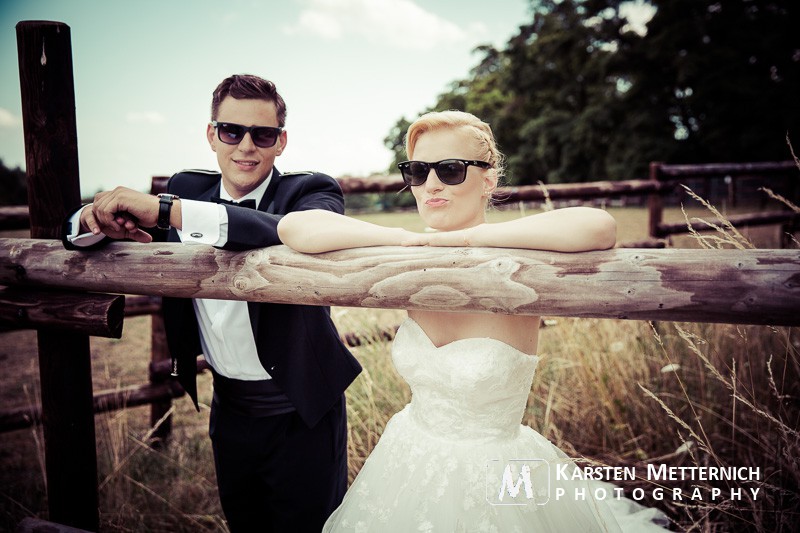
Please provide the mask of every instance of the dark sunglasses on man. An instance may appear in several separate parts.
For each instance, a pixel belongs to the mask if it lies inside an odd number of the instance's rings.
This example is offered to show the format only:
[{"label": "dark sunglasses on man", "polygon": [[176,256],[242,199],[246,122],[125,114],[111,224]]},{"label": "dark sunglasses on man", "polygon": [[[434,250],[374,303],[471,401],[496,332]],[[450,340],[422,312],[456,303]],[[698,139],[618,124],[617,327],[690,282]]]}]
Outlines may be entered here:
[{"label": "dark sunglasses on man", "polygon": [[435,171],[438,178],[443,184],[450,185],[457,185],[462,183],[466,180],[467,169],[470,165],[488,169],[492,166],[487,162],[475,160],[453,159],[447,159],[436,162],[410,161],[405,161],[398,164],[400,170],[404,181],[407,185],[414,186],[418,186],[425,183],[432,167]]},{"label": "dark sunglasses on man", "polygon": [[283,129],[279,127],[259,126],[245,126],[233,123],[211,121],[211,125],[217,130],[218,137],[222,143],[232,145],[236,145],[240,143],[246,133],[250,133],[253,143],[257,146],[263,148],[268,148],[274,146]]}]

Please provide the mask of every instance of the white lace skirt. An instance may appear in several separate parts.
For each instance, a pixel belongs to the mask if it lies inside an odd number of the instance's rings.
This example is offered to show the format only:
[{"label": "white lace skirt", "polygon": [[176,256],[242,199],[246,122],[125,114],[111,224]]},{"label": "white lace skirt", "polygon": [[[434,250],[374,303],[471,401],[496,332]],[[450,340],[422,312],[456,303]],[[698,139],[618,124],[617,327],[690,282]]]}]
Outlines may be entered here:
[{"label": "white lace skirt", "polygon": [[[646,508],[628,499],[612,497],[614,487],[606,483],[566,479],[557,473],[558,464],[572,465],[567,457],[540,434],[523,425],[515,438],[486,440],[450,439],[432,434],[415,423],[408,406],[390,420],[380,440],[347,493],[343,502],[326,523],[323,532],[495,532],[500,533],[621,531],[640,532],[665,530],[653,523],[654,519],[665,523],[665,518],[658,510]],[[593,495],[599,487],[606,488],[609,498],[596,500]],[[530,484],[520,474],[525,464],[530,466]],[[503,475],[511,472],[510,483],[503,484]],[[520,466],[519,470],[507,471],[508,464]]]}]

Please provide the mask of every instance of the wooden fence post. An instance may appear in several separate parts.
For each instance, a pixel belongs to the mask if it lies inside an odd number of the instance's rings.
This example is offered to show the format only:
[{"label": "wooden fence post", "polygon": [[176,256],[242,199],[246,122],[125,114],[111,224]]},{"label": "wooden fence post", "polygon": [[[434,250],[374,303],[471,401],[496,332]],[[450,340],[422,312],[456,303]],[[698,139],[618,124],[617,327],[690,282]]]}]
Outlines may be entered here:
[{"label": "wooden fence post", "polygon": [[[67,208],[80,203],[80,193],[70,28],[63,23],[43,21],[23,21],[16,25],[30,214],[31,238],[59,238],[61,225]],[[38,340],[49,515],[51,521],[95,531],[99,529],[96,451],[89,338],[85,333],[65,332],[55,335],[39,331]]]},{"label": "wooden fence post", "polygon": [[[160,310],[151,314],[151,361],[150,382],[154,384],[165,381],[163,378],[159,379],[152,370],[158,361],[170,361],[170,356],[167,344],[162,311]],[[167,416],[162,422],[161,420],[172,409],[172,401],[170,397],[161,401],[151,403],[150,424],[154,429],[152,436],[154,445],[159,446],[165,443],[171,433],[172,423],[172,415]]]},{"label": "wooden fence post", "polygon": [[[663,200],[661,191],[657,191],[648,195],[648,234],[651,239],[657,239],[661,237],[659,230],[659,225],[661,224],[663,216]],[[651,162],[649,168],[649,180],[658,183],[660,180],[660,168],[663,163],[657,162]]]},{"label": "wooden fence post", "polygon": [[[163,363],[171,360],[167,342],[162,309],[159,301],[158,310],[151,313],[151,362],[149,366],[149,382],[153,385],[165,382],[165,378],[154,370],[159,367],[159,362]],[[171,398],[166,398],[160,401],[151,403],[150,412],[150,424],[153,429],[151,436],[152,446],[159,447],[165,444],[171,433],[172,425],[172,415],[165,417],[171,411],[173,403]],[[150,193],[155,195],[167,192],[167,183],[170,176],[152,176]]]}]

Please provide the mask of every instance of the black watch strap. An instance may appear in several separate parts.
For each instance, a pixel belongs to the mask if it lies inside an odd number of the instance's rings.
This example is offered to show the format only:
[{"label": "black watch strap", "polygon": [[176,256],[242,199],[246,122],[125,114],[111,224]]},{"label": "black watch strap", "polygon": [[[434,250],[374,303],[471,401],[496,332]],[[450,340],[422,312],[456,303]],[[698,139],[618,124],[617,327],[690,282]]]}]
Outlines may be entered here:
[{"label": "black watch strap", "polygon": [[159,201],[159,210],[157,220],[157,228],[163,230],[168,230],[171,228],[170,223],[170,217],[173,200],[180,198],[176,195],[162,193],[158,195]]}]

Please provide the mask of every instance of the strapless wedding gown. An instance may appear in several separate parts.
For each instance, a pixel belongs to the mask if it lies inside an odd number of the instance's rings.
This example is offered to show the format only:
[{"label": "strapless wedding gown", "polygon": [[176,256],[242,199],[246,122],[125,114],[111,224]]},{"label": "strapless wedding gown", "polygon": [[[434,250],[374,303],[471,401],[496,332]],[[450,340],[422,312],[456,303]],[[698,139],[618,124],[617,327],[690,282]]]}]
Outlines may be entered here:
[{"label": "strapless wedding gown", "polygon": [[[519,351],[501,341],[488,338],[469,338],[436,347],[417,323],[408,318],[398,331],[392,349],[393,364],[410,386],[413,400],[389,421],[379,441],[338,508],[327,521],[323,531],[382,532],[487,532],[504,533],[517,532],[664,531],[653,523],[653,519],[665,520],[658,510],[643,507],[630,500],[610,498],[602,500],[592,498],[594,489],[602,485],[611,490],[611,484],[578,480],[563,480],[555,473],[559,464],[573,467],[566,455],[533,429],[520,424],[539,358]],[[510,473],[509,481],[518,488],[513,498],[502,478]],[[522,473],[527,465],[530,476],[529,491]],[[575,489],[586,488],[584,500],[575,496]],[[558,488],[564,491],[560,498],[555,498]]]}]

